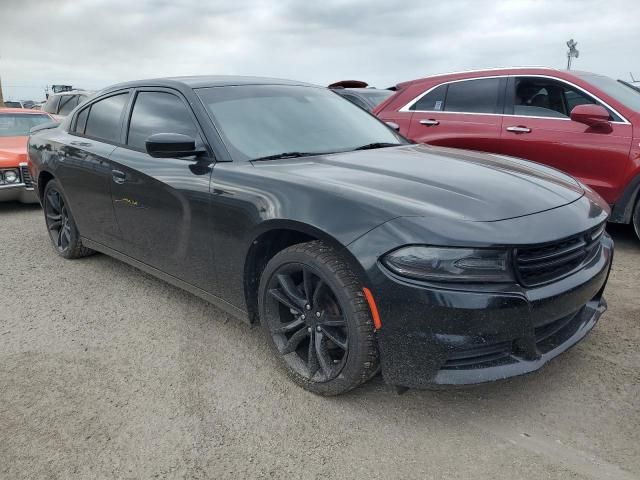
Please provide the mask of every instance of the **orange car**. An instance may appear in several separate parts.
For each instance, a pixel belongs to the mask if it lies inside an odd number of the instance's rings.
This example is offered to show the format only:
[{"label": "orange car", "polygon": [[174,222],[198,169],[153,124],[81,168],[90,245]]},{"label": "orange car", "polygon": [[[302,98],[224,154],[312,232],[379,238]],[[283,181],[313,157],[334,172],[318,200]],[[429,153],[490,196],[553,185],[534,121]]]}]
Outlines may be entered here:
[{"label": "orange car", "polygon": [[37,203],[38,201],[34,191],[32,181],[27,168],[27,142],[30,129],[37,125],[54,121],[50,115],[44,112],[17,108],[0,108],[0,201],[19,201],[25,203]]}]

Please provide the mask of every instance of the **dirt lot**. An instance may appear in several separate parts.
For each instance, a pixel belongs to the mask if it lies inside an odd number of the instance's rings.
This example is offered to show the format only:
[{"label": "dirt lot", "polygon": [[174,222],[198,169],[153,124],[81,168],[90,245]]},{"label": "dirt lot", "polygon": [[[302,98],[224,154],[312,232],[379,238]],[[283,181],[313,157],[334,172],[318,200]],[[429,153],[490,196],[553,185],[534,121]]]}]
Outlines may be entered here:
[{"label": "dirt lot", "polygon": [[7,478],[324,478],[625,479],[640,478],[640,247],[627,228],[612,228],[617,247],[614,269],[606,293],[610,308],[589,338],[536,374],[502,383],[454,391],[411,391],[398,397],[377,378],[368,385],[340,398],[319,398],[298,388],[278,369],[258,329],[241,324],[205,302],[102,254],[76,261],[61,260],[49,246],[39,207],[0,203],[1,286],[0,327],[0,478]]}]

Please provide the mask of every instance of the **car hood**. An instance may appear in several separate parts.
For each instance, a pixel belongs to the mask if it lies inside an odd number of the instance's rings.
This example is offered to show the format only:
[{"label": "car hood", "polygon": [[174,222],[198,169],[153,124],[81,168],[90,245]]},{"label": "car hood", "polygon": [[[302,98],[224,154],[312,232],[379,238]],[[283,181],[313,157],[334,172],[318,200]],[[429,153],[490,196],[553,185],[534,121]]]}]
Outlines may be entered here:
[{"label": "car hood", "polygon": [[28,136],[17,136],[15,137],[0,137],[0,167],[17,167],[19,163],[27,161],[27,146]]},{"label": "car hood", "polygon": [[311,188],[329,189],[344,197],[367,202],[373,207],[383,208],[392,216],[445,216],[470,221],[495,221],[524,216],[559,207],[574,202],[585,194],[579,183],[571,177],[551,168],[539,164],[505,156],[423,145],[407,145],[407,146],[358,151],[302,158],[292,161],[254,162],[256,166],[271,170],[274,175]]}]

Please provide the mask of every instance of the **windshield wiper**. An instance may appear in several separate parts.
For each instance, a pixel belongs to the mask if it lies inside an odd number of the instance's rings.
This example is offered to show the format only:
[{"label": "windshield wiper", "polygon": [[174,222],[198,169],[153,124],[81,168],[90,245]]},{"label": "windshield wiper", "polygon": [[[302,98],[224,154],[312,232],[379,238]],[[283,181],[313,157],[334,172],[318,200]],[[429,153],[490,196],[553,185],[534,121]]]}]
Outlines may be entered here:
[{"label": "windshield wiper", "polygon": [[319,155],[319,153],[309,152],[285,152],[281,153],[252,159],[251,161],[260,161],[275,160],[280,159],[295,158],[309,156]]},{"label": "windshield wiper", "polygon": [[361,146],[354,149],[355,150],[363,150],[374,149],[390,147],[404,145],[400,143],[399,143],[377,142],[376,143],[372,143]]}]

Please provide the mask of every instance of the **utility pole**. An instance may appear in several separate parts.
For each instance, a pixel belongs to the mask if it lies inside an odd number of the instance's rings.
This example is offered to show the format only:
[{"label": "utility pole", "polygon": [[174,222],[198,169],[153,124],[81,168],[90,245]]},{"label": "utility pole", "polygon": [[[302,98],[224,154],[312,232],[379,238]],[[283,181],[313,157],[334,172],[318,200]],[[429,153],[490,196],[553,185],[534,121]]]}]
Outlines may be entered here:
[{"label": "utility pole", "polygon": [[576,48],[577,44],[573,39],[571,39],[565,43],[567,45],[569,49],[567,53],[567,70],[571,70],[572,58],[578,58],[579,56],[579,52]]}]

